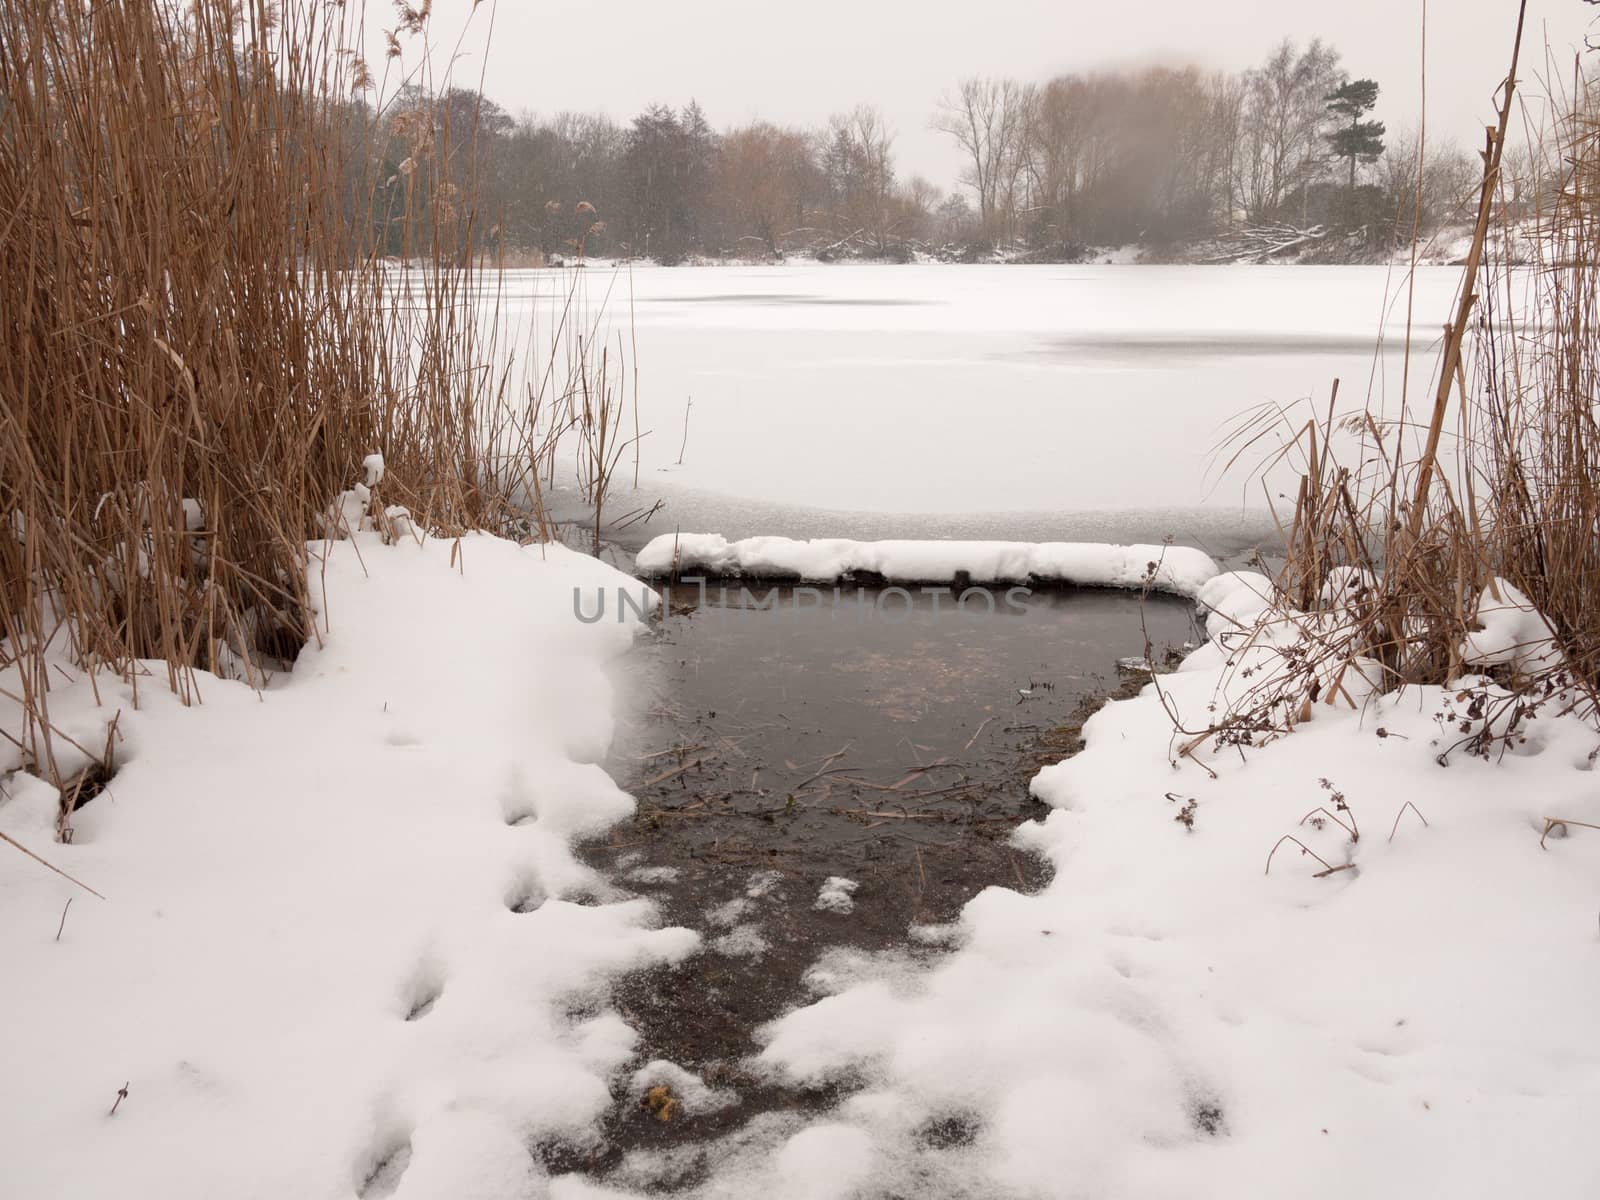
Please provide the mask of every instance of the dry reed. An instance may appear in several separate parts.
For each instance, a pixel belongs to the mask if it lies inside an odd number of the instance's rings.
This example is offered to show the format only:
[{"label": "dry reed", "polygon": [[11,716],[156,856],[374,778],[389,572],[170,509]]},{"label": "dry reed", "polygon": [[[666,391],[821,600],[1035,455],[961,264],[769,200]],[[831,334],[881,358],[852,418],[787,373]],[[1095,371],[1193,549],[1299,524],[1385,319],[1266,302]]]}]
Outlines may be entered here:
[{"label": "dry reed", "polygon": [[[196,669],[257,682],[315,635],[305,588],[306,541],[330,534],[330,504],[361,479],[364,459],[381,452],[388,470],[361,506],[380,529],[392,505],[405,506],[421,535],[449,535],[471,528],[544,534],[538,468],[553,459],[551,407],[572,406],[572,388],[541,384],[520,395],[497,319],[498,283],[484,285],[475,249],[493,241],[473,198],[479,169],[476,112],[445,111],[450,83],[405,62],[406,45],[428,41],[429,5],[401,6],[389,64],[402,85],[376,96],[353,8],[311,0],[106,1],[0,0],[0,518],[0,664],[16,682],[7,697],[25,716],[0,758],[59,784],[64,734],[51,720],[47,650],[67,652],[92,682],[96,669],[159,680],[186,700],[198,698]],[[618,445],[612,404],[599,458],[608,479]]]},{"label": "dry reed", "polygon": [[[1532,229],[1512,225],[1501,161],[1512,109],[1517,56],[1514,51],[1496,126],[1487,133],[1476,237],[1455,314],[1446,331],[1433,407],[1424,423],[1386,421],[1372,408],[1341,417],[1332,398],[1324,415],[1298,426],[1282,454],[1296,457],[1300,478],[1269,618],[1275,626],[1272,669],[1253,659],[1249,679],[1230,678],[1230,699],[1206,728],[1182,730],[1184,751],[1204,744],[1259,745],[1312,713],[1312,703],[1353,703],[1342,682],[1358,671],[1385,690],[1419,683],[1452,684],[1468,674],[1487,674],[1493,681],[1460,696],[1463,744],[1484,755],[1515,741],[1539,712],[1576,711],[1594,718],[1600,693],[1600,435],[1594,402],[1600,375],[1600,92],[1581,78],[1552,125],[1536,135],[1557,146],[1567,169],[1537,206]],[[1525,661],[1484,666],[1463,653],[1478,622],[1480,598],[1506,602],[1504,583],[1520,591],[1546,620],[1561,654],[1532,670]],[[1228,638],[1230,648],[1264,644],[1247,629]],[[1267,431],[1247,424],[1238,439],[1246,447]],[[1515,267],[1532,246],[1537,262]]]}]

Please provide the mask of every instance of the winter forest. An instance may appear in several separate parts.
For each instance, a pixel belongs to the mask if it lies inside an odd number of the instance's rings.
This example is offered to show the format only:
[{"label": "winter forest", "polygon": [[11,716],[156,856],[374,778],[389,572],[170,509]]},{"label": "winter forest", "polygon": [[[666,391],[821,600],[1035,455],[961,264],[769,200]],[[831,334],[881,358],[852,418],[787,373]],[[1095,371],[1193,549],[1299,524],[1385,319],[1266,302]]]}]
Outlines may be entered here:
[{"label": "winter forest", "polygon": [[[958,191],[896,170],[895,131],[869,102],[841,111],[820,128],[791,128],[760,122],[719,129],[697,103],[652,106],[624,125],[595,113],[515,114],[471,90],[452,89],[435,98],[413,87],[380,114],[357,105],[351,122],[385,122],[387,156],[371,167],[392,190],[450,185],[478,196],[479,211],[467,237],[477,252],[528,265],[556,256],[641,256],[657,261],[780,258],[787,254],[908,261],[917,253],[960,262],[997,254],[1018,261],[1073,261],[1090,248],[1138,243],[1159,260],[1247,257],[1259,248],[1262,229],[1316,247],[1322,261],[1370,260],[1460,217],[1476,183],[1475,158],[1447,141],[1429,141],[1419,169],[1417,126],[1390,129],[1371,117],[1381,84],[1350,76],[1337,49],[1318,40],[1298,46],[1285,39],[1254,69],[1235,75],[1174,66],[1066,75],[1040,82],[971,77],[952,87],[928,119],[957,146],[966,164]],[[1526,179],[1525,151],[1512,175]]]}]

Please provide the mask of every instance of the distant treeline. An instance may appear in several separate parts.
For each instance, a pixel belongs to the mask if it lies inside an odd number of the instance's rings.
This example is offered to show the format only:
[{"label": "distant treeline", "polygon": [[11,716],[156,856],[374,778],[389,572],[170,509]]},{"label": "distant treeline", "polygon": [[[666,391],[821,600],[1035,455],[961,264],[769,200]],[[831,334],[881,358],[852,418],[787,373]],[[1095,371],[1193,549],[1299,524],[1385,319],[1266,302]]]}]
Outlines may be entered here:
[{"label": "distant treeline", "polygon": [[[1393,133],[1368,117],[1380,90],[1374,81],[1349,79],[1334,48],[1315,40],[1303,49],[1285,40],[1256,69],[1232,74],[1161,66],[1058,76],[1042,84],[970,78],[945,97],[930,121],[950,135],[966,159],[962,191],[950,192],[895,168],[893,129],[867,104],[835,116],[822,128],[787,127],[760,121],[718,131],[698,105],[652,106],[624,126],[601,114],[513,115],[488,98],[465,89],[403,92],[380,110],[353,105],[351,127],[369,149],[365,181],[355,186],[392,254],[409,254],[430,220],[393,221],[397,212],[444,211],[464,252],[503,256],[513,262],[560,255],[637,255],[671,263],[688,257],[757,258],[788,254],[905,259],[919,252],[950,258],[1073,259],[1090,247],[1139,243],[1160,253],[1228,256],[1235,237],[1239,246],[1325,244],[1331,257],[1387,252],[1418,229],[1424,236],[1456,216],[1478,177],[1476,160],[1453,145],[1430,141],[1418,183],[1415,135]],[[1263,244],[1262,229],[1290,234]]]}]

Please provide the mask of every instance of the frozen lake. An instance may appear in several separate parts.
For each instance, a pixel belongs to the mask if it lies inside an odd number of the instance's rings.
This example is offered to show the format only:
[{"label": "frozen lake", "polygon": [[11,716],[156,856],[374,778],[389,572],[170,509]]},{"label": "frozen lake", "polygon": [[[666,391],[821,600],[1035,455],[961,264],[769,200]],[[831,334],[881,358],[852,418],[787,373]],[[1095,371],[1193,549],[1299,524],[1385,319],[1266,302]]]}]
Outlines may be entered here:
[{"label": "frozen lake", "polygon": [[[807,265],[681,268],[590,266],[586,271],[514,271],[504,275],[503,315],[517,327],[545,339],[574,276],[589,317],[639,365],[639,426],[644,429],[639,499],[665,496],[668,506],[648,531],[704,530],[734,537],[760,533],[1138,540],[1170,535],[1226,553],[1267,532],[1264,494],[1241,470],[1221,478],[1216,450],[1239,415],[1262,404],[1325,406],[1334,379],[1341,379],[1340,408],[1358,408],[1370,393],[1388,416],[1398,416],[1407,298],[1404,270],[1383,267],[833,266]],[[1411,401],[1424,396],[1459,269],[1422,268],[1416,283]],[[691,398],[684,462],[677,464]]]}]

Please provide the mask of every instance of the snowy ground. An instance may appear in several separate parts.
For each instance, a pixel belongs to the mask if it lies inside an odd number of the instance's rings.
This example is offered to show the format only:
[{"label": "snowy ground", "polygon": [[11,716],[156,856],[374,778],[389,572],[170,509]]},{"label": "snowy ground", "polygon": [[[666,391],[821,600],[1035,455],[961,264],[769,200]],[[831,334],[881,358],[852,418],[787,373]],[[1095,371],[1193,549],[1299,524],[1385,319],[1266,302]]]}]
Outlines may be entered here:
[{"label": "snowy ground", "polygon": [[[633,1036],[603,1003],[607,979],[695,951],[696,935],[659,927],[648,902],[629,899],[575,860],[568,840],[614,822],[632,803],[595,764],[611,735],[611,689],[603,665],[631,645],[630,624],[574,620],[572,591],[632,582],[587,558],[481,538],[386,547],[365,536],[335,545],[312,585],[325,587],[326,644],[306,647],[294,671],[262,693],[203,675],[203,705],[183,709],[166,690],[163,667],[140,680],[137,709],[129,686],[102,677],[99,711],[75,668],[53,669],[55,722],[87,747],[104,745],[104,724],[118,712],[120,768],[108,790],[77,812],[72,845],[53,844],[54,790],[26,775],[5,774],[0,829],[105,895],[101,901],[0,844],[0,1030],[0,1193],[17,1197],[370,1197],[390,1194],[458,1200],[537,1194],[531,1144],[581,1132],[610,1104],[609,1079],[632,1055]],[[0,729],[16,733],[15,709],[0,699]],[[15,668],[0,673],[0,688],[16,692]]]},{"label": "snowy ground", "polygon": [[[580,274],[590,312],[604,304],[611,345],[640,366],[641,488],[670,502],[652,528],[717,529],[731,537],[757,535],[1151,541],[1170,533],[1225,554],[1240,528],[1264,536],[1263,495],[1240,475],[1219,481],[1213,451],[1239,413],[1263,403],[1289,405],[1313,397],[1321,414],[1336,377],[1344,404],[1358,407],[1370,392],[1397,414],[1407,296],[1399,267],[857,266],[810,264],[693,269],[596,267]],[[515,326],[545,335],[574,272],[529,271],[505,276],[505,315]],[[1460,270],[1433,266],[1419,271],[1415,302],[1419,349],[1435,342]],[[1432,354],[1413,356],[1413,395],[1425,387]],[[632,485],[631,450],[617,478]]]},{"label": "snowy ground", "polygon": [[[1442,754],[1474,723],[1465,695],[1431,688],[1330,706],[1264,749],[1201,753],[1176,767],[1172,720],[1153,689],[1094,718],[1084,753],[1039,775],[1033,790],[1057,811],[1017,835],[1055,864],[1055,880],[1037,896],[994,887],[975,898],[954,927],[909,932],[954,950],[928,969],[899,956],[825,958],[812,974],[816,998],[765,1030],[757,1067],[771,1079],[840,1096],[821,1116],[759,1118],[722,1144],[632,1155],[606,1185],[544,1171],[539,1146],[581,1143],[619,1090],[692,1108],[728,1098],[670,1063],[637,1063],[632,1034],[607,1008],[606,988],[620,973],[704,951],[688,931],[660,928],[650,905],[576,862],[569,841],[613,822],[630,804],[593,762],[611,735],[605,661],[628,648],[632,624],[574,620],[571,593],[622,581],[592,560],[487,539],[386,547],[366,535],[331,547],[323,582],[326,637],[266,693],[203,677],[204,705],[181,708],[153,675],[142,680],[137,710],[127,685],[100,679],[109,708],[93,710],[82,678],[55,689],[56,720],[86,745],[119,709],[120,769],[109,790],[78,812],[71,846],[50,842],[54,793],[24,775],[8,775],[0,828],[106,894],[97,900],[7,847],[0,856],[8,987],[0,994],[0,1141],[9,1195],[576,1198],[657,1195],[666,1180],[704,1171],[695,1195],[813,1200],[916,1192],[940,1197],[1595,1195],[1600,1173],[1589,1146],[1600,1111],[1600,1063],[1591,1020],[1600,977],[1596,921],[1600,836],[1574,823],[1541,845],[1546,817],[1600,823],[1593,768],[1600,737],[1573,718],[1540,718],[1503,761]],[[1226,688],[1223,652],[1212,643],[1160,683],[1167,706],[1192,728]],[[1229,575],[1205,585],[1202,600],[1246,621],[1261,603]],[[827,902],[844,910],[851,889],[832,880]]]}]

